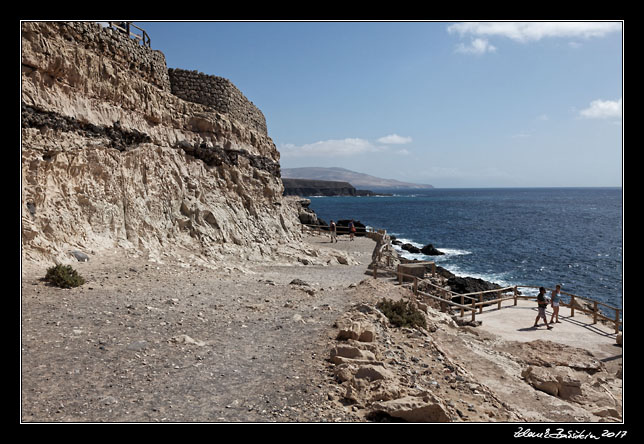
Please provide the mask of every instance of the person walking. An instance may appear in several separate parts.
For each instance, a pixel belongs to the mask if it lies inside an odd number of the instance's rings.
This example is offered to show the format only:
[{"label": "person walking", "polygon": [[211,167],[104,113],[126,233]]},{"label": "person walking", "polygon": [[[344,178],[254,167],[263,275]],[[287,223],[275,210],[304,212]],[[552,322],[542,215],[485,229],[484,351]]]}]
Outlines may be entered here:
[{"label": "person walking", "polygon": [[337,236],[336,225],[334,221],[332,219],[330,222],[330,231],[331,243],[336,242],[337,244]]},{"label": "person walking", "polygon": [[555,288],[551,294],[551,305],[553,312],[550,321],[552,325],[554,318],[556,323],[560,323],[558,318],[559,308],[561,300],[561,285],[557,284]]},{"label": "person walking", "polygon": [[545,324],[548,329],[554,328],[548,323],[546,315],[546,309],[548,302],[546,296],[546,291],[544,287],[539,287],[539,293],[537,297],[538,309],[538,314],[535,320],[533,327],[537,328],[539,319],[542,318]]},{"label": "person walking", "polygon": [[354,222],[354,220],[352,219],[349,224],[350,237],[350,241],[353,241],[355,236],[356,228]]}]

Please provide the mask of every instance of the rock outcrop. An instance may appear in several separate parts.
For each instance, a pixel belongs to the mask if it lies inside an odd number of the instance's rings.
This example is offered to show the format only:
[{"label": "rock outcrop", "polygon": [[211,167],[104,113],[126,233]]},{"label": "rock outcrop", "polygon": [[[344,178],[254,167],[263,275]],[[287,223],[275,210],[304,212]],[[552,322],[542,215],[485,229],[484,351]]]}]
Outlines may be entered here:
[{"label": "rock outcrop", "polygon": [[23,257],[30,260],[67,261],[72,250],[91,254],[117,247],[158,260],[175,255],[209,258],[232,257],[267,260],[289,252],[288,243],[299,239],[297,212],[282,198],[283,188],[280,176],[279,153],[261,121],[263,116],[250,101],[242,99],[238,90],[229,86],[221,91],[223,103],[234,91],[235,113],[226,114],[207,104],[189,102],[173,94],[164,54],[139,45],[124,34],[91,22],[22,22],[22,237]]}]

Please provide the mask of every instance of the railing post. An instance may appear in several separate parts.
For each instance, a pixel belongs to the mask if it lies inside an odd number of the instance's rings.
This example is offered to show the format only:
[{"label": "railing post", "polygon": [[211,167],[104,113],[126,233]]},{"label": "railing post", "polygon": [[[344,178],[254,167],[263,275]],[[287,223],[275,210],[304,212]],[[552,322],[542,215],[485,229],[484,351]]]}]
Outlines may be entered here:
[{"label": "railing post", "polygon": [[475,305],[475,301],[476,300],[472,299],[472,322],[476,321],[475,320],[476,309]]},{"label": "railing post", "polygon": [[514,287],[514,306],[517,306],[518,296],[518,290],[516,284]]},{"label": "railing post", "polygon": [[615,334],[618,334],[619,332],[619,309],[615,309],[616,313],[615,320]]},{"label": "railing post", "polygon": [[482,305],[483,299],[483,295],[481,292],[479,295],[479,301],[481,304],[479,306],[479,313],[482,313],[483,303]]},{"label": "railing post", "polygon": [[575,296],[573,295],[571,295],[571,317],[574,317],[575,307]]},{"label": "railing post", "polygon": [[596,324],[597,322],[598,306],[597,301],[594,301],[593,306],[593,324]]}]

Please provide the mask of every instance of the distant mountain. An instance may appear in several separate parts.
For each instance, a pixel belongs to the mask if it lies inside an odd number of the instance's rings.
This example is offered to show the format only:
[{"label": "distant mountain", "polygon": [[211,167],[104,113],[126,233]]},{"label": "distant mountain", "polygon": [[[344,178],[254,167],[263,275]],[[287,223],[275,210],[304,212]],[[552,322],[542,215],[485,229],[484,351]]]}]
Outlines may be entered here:
[{"label": "distant mountain", "polygon": [[282,178],[320,180],[348,182],[356,188],[361,189],[377,190],[384,189],[423,189],[434,188],[432,185],[426,184],[409,183],[390,179],[381,178],[337,167],[330,168],[316,167],[303,167],[301,168],[281,168],[281,174]]}]

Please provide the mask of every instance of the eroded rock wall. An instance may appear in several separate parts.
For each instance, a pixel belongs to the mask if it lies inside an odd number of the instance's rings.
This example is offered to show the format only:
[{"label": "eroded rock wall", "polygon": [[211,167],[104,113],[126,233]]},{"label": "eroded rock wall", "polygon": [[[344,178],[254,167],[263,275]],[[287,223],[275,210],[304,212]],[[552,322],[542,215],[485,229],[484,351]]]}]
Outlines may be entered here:
[{"label": "eroded rock wall", "polygon": [[90,253],[118,247],[159,259],[166,255],[185,254],[217,259],[232,256],[243,259],[269,259],[288,242],[298,239],[297,214],[282,197],[283,187],[280,176],[279,153],[268,135],[206,105],[188,102],[172,94],[165,59],[161,52],[142,47],[122,33],[88,22],[23,22],[22,27],[22,241],[24,259],[64,261],[70,250],[82,250]]}]

